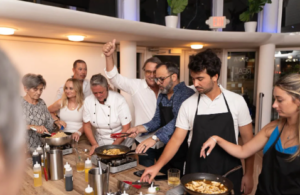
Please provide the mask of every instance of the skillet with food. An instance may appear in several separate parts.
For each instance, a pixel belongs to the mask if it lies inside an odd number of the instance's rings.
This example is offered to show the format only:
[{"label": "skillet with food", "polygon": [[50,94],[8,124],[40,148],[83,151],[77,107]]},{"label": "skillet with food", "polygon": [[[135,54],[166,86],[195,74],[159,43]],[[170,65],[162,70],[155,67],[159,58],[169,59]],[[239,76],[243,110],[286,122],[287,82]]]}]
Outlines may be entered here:
[{"label": "skillet with food", "polygon": [[[95,149],[95,153],[102,159],[109,160],[118,159],[122,159],[129,155],[136,154],[138,153],[135,153],[135,150],[130,150],[130,148],[126,146],[122,145],[103,145],[105,146],[101,146]],[[137,154],[140,155],[146,156],[148,155],[143,153],[141,154]],[[111,152],[112,151],[114,152]]]},{"label": "skillet with food", "polygon": [[[193,173],[184,175],[181,179],[181,183],[189,194],[196,195],[212,195],[210,194],[225,195],[234,194],[233,188],[233,184],[226,176],[231,173],[243,167],[241,166],[237,166],[222,176],[220,175],[211,174],[207,173]],[[221,192],[217,193],[218,190],[224,192]]]}]

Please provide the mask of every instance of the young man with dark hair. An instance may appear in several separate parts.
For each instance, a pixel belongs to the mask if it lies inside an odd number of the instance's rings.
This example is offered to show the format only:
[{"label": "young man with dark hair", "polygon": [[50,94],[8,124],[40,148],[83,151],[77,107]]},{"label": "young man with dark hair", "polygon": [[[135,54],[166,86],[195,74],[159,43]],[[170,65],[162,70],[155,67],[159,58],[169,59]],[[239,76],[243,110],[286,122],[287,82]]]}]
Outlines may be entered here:
[{"label": "young man with dark hair", "polygon": [[[207,50],[190,57],[189,68],[197,92],[183,103],[178,114],[175,132],[166,146],[161,156],[155,165],[146,169],[141,179],[144,181],[152,181],[155,176],[159,171],[175,154],[189,131],[190,133],[188,141],[189,147],[186,168],[186,173],[192,173],[201,172],[222,175],[237,166],[241,165],[240,160],[233,157],[220,148],[216,148],[206,159],[200,158],[200,154],[201,148],[204,142],[213,135],[217,135],[233,143],[238,144],[238,134],[240,133],[243,143],[248,142],[253,136],[251,118],[245,101],[241,96],[225,89],[220,85],[218,85],[218,80],[220,75],[221,63],[220,59],[211,50]],[[243,169],[231,173],[228,177],[234,184],[234,194],[240,194],[243,190],[245,195],[251,193],[253,186],[253,164],[254,156],[245,160],[245,172],[243,176]],[[151,175],[150,179],[147,175]]]}]

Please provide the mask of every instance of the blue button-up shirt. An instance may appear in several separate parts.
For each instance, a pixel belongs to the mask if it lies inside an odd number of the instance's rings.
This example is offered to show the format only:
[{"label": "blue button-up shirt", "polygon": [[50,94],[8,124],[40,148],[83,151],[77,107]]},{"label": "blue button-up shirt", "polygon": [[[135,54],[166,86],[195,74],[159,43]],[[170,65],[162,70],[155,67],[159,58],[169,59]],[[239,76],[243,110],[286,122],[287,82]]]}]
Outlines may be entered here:
[{"label": "blue button-up shirt", "polygon": [[[164,94],[160,93],[157,100],[157,105],[155,114],[151,121],[142,125],[147,129],[148,133],[145,133],[141,135],[145,135],[151,132],[158,130],[155,134],[159,139],[161,141],[166,144],[168,142],[175,130],[175,125],[177,117],[181,104],[188,98],[195,93],[194,90],[186,86],[184,82],[181,82],[174,87],[174,92],[170,100],[168,99],[167,94]],[[170,122],[165,125],[166,126],[161,127],[161,121],[159,105],[160,103],[165,107],[171,107],[173,106],[172,110],[174,117]]]}]

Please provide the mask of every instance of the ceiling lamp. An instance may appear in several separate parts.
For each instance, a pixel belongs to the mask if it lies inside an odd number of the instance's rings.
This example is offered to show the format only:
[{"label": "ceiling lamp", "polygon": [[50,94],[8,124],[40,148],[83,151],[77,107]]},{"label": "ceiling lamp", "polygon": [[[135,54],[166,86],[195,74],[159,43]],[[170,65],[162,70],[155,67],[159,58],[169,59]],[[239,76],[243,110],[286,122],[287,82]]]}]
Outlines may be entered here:
[{"label": "ceiling lamp", "polygon": [[288,59],[292,59],[294,57],[290,55],[289,54]]},{"label": "ceiling lamp", "polygon": [[203,45],[191,45],[191,48],[194,49],[202,49],[203,47]]},{"label": "ceiling lamp", "polygon": [[13,35],[16,30],[17,29],[8,28],[4,27],[0,27],[0,34],[3,35]]},{"label": "ceiling lamp", "polygon": [[85,37],[86,36],[76,35],[69,35],[68,38],[70,41],[83,41]]}]

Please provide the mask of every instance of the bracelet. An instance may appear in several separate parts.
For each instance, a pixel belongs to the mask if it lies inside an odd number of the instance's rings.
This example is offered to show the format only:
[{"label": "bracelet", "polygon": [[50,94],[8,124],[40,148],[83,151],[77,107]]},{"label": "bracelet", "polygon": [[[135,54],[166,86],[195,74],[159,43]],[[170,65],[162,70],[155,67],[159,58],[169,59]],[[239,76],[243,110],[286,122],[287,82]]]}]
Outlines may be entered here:
[{"label": "bracelet", "polygon": [[83,134],[79,131],[76,131],[78,132],[74,132],[76,133],[80,136]]},{"label": "bracelet", "polygon": [[209,137],[212,139],[217,143],[217,141],[213,136]]}]

